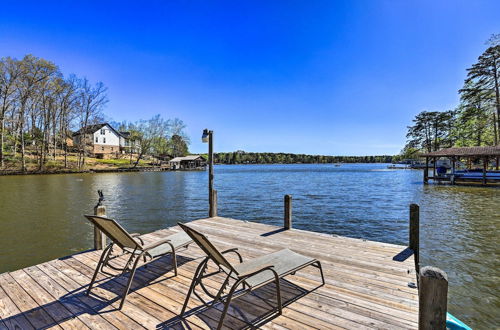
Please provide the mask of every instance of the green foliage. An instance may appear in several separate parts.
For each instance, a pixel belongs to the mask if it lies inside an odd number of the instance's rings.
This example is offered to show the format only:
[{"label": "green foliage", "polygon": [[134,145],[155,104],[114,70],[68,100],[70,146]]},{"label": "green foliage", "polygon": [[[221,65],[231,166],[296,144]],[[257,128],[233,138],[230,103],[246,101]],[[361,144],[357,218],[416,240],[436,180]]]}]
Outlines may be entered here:
[{"label": "green foliage", "polygon": [[188,154],[188,146],[185,140],[182,136],[175,134],[174,134],[168,142],[169,151],[171,156],[174,157],[184,156]]},{"label": "green foliage", "polygon": [[416,116],[413,121],[413,125],[408,127],[406,150],[414,149],[423,150],[429,152],[441,149],[443,147],[451,147],[453,144],[453,139],[452,130],[454,125],[455,117],[454,111],[447,111],[443,112],[435,111],[423,111]]},{"label": "green foliage", "polygon": [[500,139],[500,35],[494,35],[488,40],[489,47],[479,56],[478,61],[468,69],[464,85],[459,91],[461,97],[460,103],[454,111],[424,111],[418,114],[413,120],[413,125],[408,127],[407,142],[398,158],[414,158],[415,153],[420,151],[429,152],[448,147],[481,146],[497,145]]},{"label": "green foliage", "polygon": [[[466,108],[474,108],[474,113],[469,117],[478,119],[478,123],[472,123],[472,127],[475,127],[480,130],[479,135],[486,134],[491,135],[488,126],[490,126],[493,132],[496,128],[497,134],[494,139],[497,144],[500,139],[500,43],[500,39],[499,35],[493,35],[489,40],[490,47],[483,52],[479,57],[477,62],[467,69],[468,73],[463,88],[458,92],[461,94],[462,106]],[[475,136],[476,140],[485,140],[480,136]]]}]

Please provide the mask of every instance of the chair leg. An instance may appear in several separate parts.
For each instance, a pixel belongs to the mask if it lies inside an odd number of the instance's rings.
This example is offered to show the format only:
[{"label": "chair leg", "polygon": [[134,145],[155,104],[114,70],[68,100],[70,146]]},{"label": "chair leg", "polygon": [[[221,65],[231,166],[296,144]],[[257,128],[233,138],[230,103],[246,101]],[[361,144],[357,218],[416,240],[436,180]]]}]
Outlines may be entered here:
[{"label": "chair leg", "polygon": [[88,288],[86,292],[86,295],[89,295],[93,286],[97,276],[105,258],[109,252],[112,245],[113,244],[111,244],[106,247],[101,255],[101,256],[97,265],[91,281]]},{"label": "chair leg", "polygon": [[239,280],[235,282],[235,283],[231,288],[231,289],[227,297],[226,296],[226,301],[224,305],[224,308],[217,327],[217,330],[219,330],[222,328],[223,322],[228,310],[232,297],[237,287],[241,284],[242,280]]},{"label": "chair leg", "polygon": [[282,313],[282,304],[281,289],[280,280],[278,276],[276,276],[275,281],[277,293],[277,299],[278,311],[278,315],[281,315]]},{"label": "chair leg", "polygon": [[172,261],[174,269],[174,276],[177,276],[178,275],[177,264],[177,260],[176,256],[175,249],[172,249]]},{"label": "chair leg", "polygon": [[195,272],[189,289],[184,303],[179,317],[183,317],[184,314],[188,304],[190,297],[194,290],[195,286],[196,286],[198,281],[198,277],[202,274],[202,270],[205,266],[209,259],[207,257],[199,264]]},{"label": "chair leg", "polygon": [[319,268],[322,280],[322,285],[325,285],[325,280],[322,267],[320,261],[317,261],[316,263],[318,268]]},{"label": "chair leg", "polygon": [[222,295],[229,281],[231,274],[230,272],[226,278],[218,292],[213,301],[211,305],[215,305]]},{"label": "chair leg", "polygon": [[126,288],[125,288],[121,302],[119,308],[121,310],[124,304],[129,291],[133,280],[138,263],[141,258],[140,254],[136,259],[130,272],[129,277]]}]

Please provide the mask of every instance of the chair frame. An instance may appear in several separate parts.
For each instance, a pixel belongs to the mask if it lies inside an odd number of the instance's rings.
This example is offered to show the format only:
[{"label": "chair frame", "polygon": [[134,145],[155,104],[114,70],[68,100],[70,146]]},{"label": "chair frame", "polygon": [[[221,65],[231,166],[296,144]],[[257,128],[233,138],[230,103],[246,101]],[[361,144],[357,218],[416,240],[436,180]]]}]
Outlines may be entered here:
[{"label": "chair frame", "polygon": [[[277,290],[277,312],[275,316],[281,315],[283,307],[282,304],[280,279],[288,275],[293,275],[297,271],[311,265],[319,269],[322,281],[321,287],[325,284],[324,275],[320,261],[313,259],[309,262],[288,271],[282,274],[278,274],[272,264],[267,264],[259,265],[242,273],[238,273],[234,267],[227,260],[224,256],[229,253],[233,253],[237,255],[239,262],[243,264],[243,259],[237,248],[232,248],[221,252],[217,250],[205,236],[182,223],[177,223],[197,244],[207,255],[198,266],[194,274],[193,278],[180,314],[180,318],[184,316],[191,295],[193,294],[202,302],[205,307],[212,307],[218,302],[224,302],[224,307],[217,328],[219,330],[222,328],[225,317],[228,311],[231,300],[248,293],[270,283],[274,282]],[[202,282],[204,279],[221,273],[225,273],[226,277],[221,286],[215,295],[209,292]],[[270,279],[252,287],[245,280],[264,271],[271,271],[274,276]],[[219,253],[219,261],[211,255],[208,249],[200,244],[195,236],[193,238],[193,232],[197,235],[201,236],[209,246],[208,247]],[[214,300],[208,304],[195,290],[197,286],[201,287],[204,293]],[[206,273],[209,261],[213,261],[219,268],[217,271]],[[236,280],[225,297],[223,295],[227,288],[231,279]],[[266,321],[270,317],[268,316],[258,322],[260,324]],[[241,284],[243,288],[237,291]]]},{"label": "chair frame", "polygon": [[[172,262],[174,270],[174,276],[178,275],[177,266],[176,250],[168,237],[159,240],[147,245],[145,245],[139,234],[135,233],[130,234],[114,220],[109,218],[92,215],[85,215],[85,217],[107,236],[111,241],[105,248],[102,253],[88,288],[86,291],[86,295],[90,294],[99,272],[111,276],[118,275],[107,272],[104,268],[108,267],[116,271],[122,272],[119,275],[130,273],[128,281],[122,294],[122,298],[118,309],[121,310],[124,304],[132,283],[139,261],[143,259],[145,267],[151,262],[172,253]],[[114,225],[121,229],[123,234],[136,243],[134,247],[129,247],[125,246],[96,221],[95,222],[94,218],[113,222]],[[171,251],[159,255],[153,256],[149,253],[152,249],[164,244],[169,244]],[[112,260],[126,255],[130,255],[124,267],[116,267],[110,263]],[[114,254],[114,249],[117,245],[123,252]],[[192,241],[181,247],[187,248]]]}]

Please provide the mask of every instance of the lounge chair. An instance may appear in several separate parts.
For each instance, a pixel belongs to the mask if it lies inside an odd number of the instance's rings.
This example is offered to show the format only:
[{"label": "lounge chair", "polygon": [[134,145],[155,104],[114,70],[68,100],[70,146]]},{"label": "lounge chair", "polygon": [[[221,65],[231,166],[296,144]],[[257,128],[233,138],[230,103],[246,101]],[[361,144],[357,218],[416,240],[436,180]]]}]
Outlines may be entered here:
[{"label": "lounge chair", "polygon": [[[285,249],[245,261],[245,263],[237,248],[229,249],[221,252],[209,241],[207,237],[190,227],[181,223],[177,223],[207,255],[199,265],[196,270],[182,309],[180,316],[183,317],[187,307],[191,294],[195,294],[203,303],[207,307],[213,306],[216,302],[225,300],[223,311],[219,321],[217,329],[221,329],[225,317],[232,299],[250,292],[267,284],[274,282],[277,290],[277,315],[281,315],[282,311],[282,304],[280,283],[280,279],[288,275],[293,274],[305,267],[311,265],[319,268],[323,286],[325,282],[321,264],[317,259],[301,255],[288,249]],[[219,291],[214,295],[207,290],[202,282],[203,279],[221,273],[227,275]],[[212,303],[207,303],[196,293],[195,288],[199,285],[207,295],[213,299]],[[226,259],[224,255],[230,253],[236,254],[239,260],[238,264],[231,263]],[[209,260],[214,262],[220,270],[206,274]],[[224,292],[229,284],[230,279],[235,281],[231,287],[227,296],[223,297]],[[241,290],[235,291],[241,285],[243,286]]]},{"label": "lounge chair", "polygon": [[[91,215],[84,215],[91,222],[109,238],[111,242],[103,251],[88,288],[86,294],[89,295],[99,272],[112,276],[114,275],[105,271],[104,266],[123,273],[130,272],[129,278],[123,294],[119,309],[122,308],[132,283],[139,260],[142,258],[146,264],[168,254],[172,254],[172,260],[175,277],[177,274],[177,269],[176,250],[182,247],[187,248],[189,244],[193,242],[189,236],[182,232],[174,234],[145,245],[139,234],[130,234],[121,226],[115,220],[104,217]],[[125,255],[130,255],[124,267],[117,267],[117,265],[112,265],[109,261]],[[114,254],[115,245],[121,249],[120,253]]]}]

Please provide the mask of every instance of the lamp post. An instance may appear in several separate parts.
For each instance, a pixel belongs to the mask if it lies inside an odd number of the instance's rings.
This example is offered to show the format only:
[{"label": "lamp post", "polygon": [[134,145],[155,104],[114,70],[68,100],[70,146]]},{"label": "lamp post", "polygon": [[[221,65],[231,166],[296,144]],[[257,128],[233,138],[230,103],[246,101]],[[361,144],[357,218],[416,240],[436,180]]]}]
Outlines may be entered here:
[{"label": "lamp post", "polygon": [[202,137],[202,142],[209,144],[208,156],[209,172],[208,178],[209,206],[209,217],[213,217],[217,216],[217,191],[213,189],[213,181],[214,177],[213,166],[213,130],[204,129]]}]

